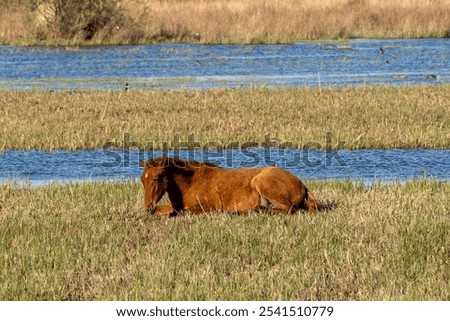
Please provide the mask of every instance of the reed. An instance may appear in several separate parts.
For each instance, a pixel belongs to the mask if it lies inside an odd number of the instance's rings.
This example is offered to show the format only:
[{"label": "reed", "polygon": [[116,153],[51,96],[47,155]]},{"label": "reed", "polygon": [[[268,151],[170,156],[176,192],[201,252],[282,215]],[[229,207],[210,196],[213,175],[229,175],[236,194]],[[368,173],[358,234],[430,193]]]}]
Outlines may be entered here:
[{"label": "reed", "polygon": [[343,181],[306,182],[317,198],[327,203],[336,203],[336,208],[326,212],[285,215],[260,214],[236,215],[216,213],[159,220],[147,215],[142,208],[143,191],[139,182],[68,184],[18,189],[14,184],[0,185],[0,258],[0,300],[444,300],[450,300],[450,258],[449,254],[450,234],[450,183],[420,180],[401,183],[365,185]]},{"label": "reed", "polygon": [[[267,0],[182,0],[164,1],[136,0],[108,1],[104,3],[118,3],[113,16],[123,16],[122,20],[114,21],[100,29],[90,38],[82,37],[86,26],[79,25],[80,30],[68,36],[54,35],[54,29],[48,27],[54,21],[55,11],[51,6],[52,0],[39,1],[39,7],[34,0],[28,0],[15,3],[0,1],[0,43],[33,44],[59,44],[63,45],[165,42],[234,43],[288,43],[305,40],[326,39],[449,37],[450,0],[392,0],[388,1],[366,0],[342,0],[320,1],[308,0],[304,1],[288,0],[273,1]],[[93,15],[89,13],[83,13],[83,17]]]},{"label": "reed", "polygon": [[122,148],[161,149],[165,142],[174,142],[177,134],[180,141],[187,141],[191,134],[202,148],[226,148],[241,147],[246,142],[265,143],[267,135],[281,147],[313,147],[318,149],[337,148],[354,149],[377,148],[450,148],[450,85],[435,86],[377,87],[343,88],[294,88],[272,89],[264,88],[179,91],[148,90],[65,92],[0,90],[0,149],[81,150],[108,147]]},{"label": "reed", "polygon": [[[289,43],[302,40],[364,38],[395,38],[440,37],[448,36],[449,28],[450,2],[446,0],[441,1],[413,0],[402,1],[398,0],[385,1],[367,0],[298,1],[294,0],[271,1],[267,0],[249,0],[245,1],[233,0],[215,0],[211,1],[160,1],[156,4],[146,1],[141,1],[141,19],[147,21],[145,33],[153,36],[154,40],[185,41],[194,41],[193,34],[200,33],[202,42],[207,43]],[[130,1],[132,6],[136,6],[136,2]]]}]

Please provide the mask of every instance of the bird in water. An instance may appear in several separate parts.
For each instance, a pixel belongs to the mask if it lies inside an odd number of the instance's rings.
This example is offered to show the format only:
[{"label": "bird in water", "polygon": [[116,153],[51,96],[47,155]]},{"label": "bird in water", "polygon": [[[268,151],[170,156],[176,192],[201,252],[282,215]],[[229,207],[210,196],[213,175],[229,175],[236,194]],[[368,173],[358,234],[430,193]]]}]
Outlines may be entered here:
[{"label": "bird in water", "polygon": [[379,50],[381,53],[382,54],[384,54],[384,48],[382,47],[380,47]]}]

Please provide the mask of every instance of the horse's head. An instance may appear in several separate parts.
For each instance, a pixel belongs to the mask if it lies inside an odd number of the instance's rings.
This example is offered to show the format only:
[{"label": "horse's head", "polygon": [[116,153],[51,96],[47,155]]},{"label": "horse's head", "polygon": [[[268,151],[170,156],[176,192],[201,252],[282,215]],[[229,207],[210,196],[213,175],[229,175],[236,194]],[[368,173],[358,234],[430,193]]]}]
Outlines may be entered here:
[{"label": "horse's head", "polygon": [[140,166],[144,168],[141,178],[145,191],[144,202],[145,209],[152,214],[156,211],[156,205],[162,197],[167,190],[168,184],[168,179],[166,173],[166,169],[168,161],[166,156],[155,159],[150,160],[146,162],[142,161],[140,162]]}]

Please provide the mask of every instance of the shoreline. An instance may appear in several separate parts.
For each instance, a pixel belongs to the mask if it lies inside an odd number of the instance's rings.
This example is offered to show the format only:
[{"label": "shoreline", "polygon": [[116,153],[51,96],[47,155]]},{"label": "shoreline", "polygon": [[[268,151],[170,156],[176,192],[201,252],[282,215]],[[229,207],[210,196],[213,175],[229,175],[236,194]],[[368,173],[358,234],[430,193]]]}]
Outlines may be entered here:
[{"label": "shoreline", "polygon": [[381,41],[386,40],[386,41],[417,40],[437,40],[450,41],[450,34],[447,36],[428,36],[424,35],[415,37],[395,37],[397,36],[387,37],[380,36],[374,37],[359,37],[337,38],[317,38],[311,39],[305,38],[301,38],[288,42],[235,42],[231,41],[219,42],[178,41],[147,41],[131,43],[125,42],[102,42],[98,43],[94,42],[57,42],[22,42],[18,41],[8,42],[3,42],[0,37],[0,46],[19,47],[54,48],[58,49],[65,48],[75,50],[79,48],[112,47],[117,46],[117,47],[126,46],[132,47],[139,46],[168,45],[187,45],[210,46],[219,46],[223,45],[238,46],[286,46],[298,44],[319,43],[333,43],[340,44],[352,41],[377,40]]},{"label": "shoreline", "polygon": [[116,42],[78,42],[66,41],[44,42],[36,42],[32,41],[28,42],[24,42],[19,39],[9,42],[3,42],[0,37],[0,46],[23,47],[65,48],[85,48],[123,46],[145,46],[170,44],[177,45],[188,45],[211,46],[229,45],[244,46],[250,46],[265,45],[269,46],[274,45],[294,45],[298,43],[319,43],[323,42],[338,43],[343,43],[354,40],[404,40],[427,39],[446,40],[450,39],[450,34],[448,35],[435,36],[429,35],[423,35],[407,37],[394,36],[390,37],[377,36],[371,37],[358,37],[336,38],[316,38],[312,39],[306,38],[300,38],[290,41],[270,41],[252,42],[226,41],[220,42],[176,41],[165,40],[159,41],[148,41],[134,42],[130,43],[126,41]]}]

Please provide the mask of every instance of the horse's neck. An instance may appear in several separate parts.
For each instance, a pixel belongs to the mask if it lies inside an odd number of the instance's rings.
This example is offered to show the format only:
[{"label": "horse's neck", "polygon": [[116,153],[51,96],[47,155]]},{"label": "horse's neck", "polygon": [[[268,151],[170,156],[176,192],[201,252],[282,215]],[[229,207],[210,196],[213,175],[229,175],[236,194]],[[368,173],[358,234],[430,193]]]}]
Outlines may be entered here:
[{"label": "horse's neck", "polygon": [[192,182],[193,179],[195,179],[195,170],[193,170],[191,175],[187,175],[184,173],[180,171],[174,171],[172,174],[172,180],[174,184],[180,187],[180,189],[184,189],[189,187],[189,186]]},{"label": "horse's neck", "polygon": [[172,171],[171,176],[169,180],[169,185],[167,191],[170,200],[174,206],[174,208],[180,206],[184,205],[183,199],[183,195],[184,195],[188,192],[196,178],[196,173],[199,169],[190,169],[185,172],[180,170],[176,170]]}]

